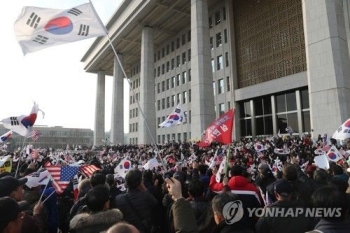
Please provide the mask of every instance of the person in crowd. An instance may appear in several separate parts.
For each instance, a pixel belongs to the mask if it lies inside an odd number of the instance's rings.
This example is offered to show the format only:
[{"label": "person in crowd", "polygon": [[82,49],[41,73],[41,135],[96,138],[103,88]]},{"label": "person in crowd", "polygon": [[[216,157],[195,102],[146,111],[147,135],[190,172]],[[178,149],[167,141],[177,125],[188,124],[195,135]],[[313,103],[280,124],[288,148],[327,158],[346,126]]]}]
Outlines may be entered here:
[{"label": "person in crowd", "polygon": [[[213,198],[212,203],[212,208],[214,216],[214,219],[217,225],[213,232],[214,233],[232,233],[230,232],[239,233],[255,233],[245,222],[241,220],[243,216],[243,210],[242,203],[237,195],[232,193],[223,192],[223,193],[217,195]],[[230,219],[233,222],[225,222]],[[233,207],[235,209],[230,209]]]},{"label": "person in crowd", "polygon": [[334,165],[330,167],[331,173],[333,177],[334,178],[343,180],[347,183],[349,179],[349,176],[346,174],[341,166],[334,164],[336,165]]},{"label": "person in crowd", "polygon": [[205,186],[202,181],[198,179],[194,179],[189,183],[188,188],[189,197],[188,200],[190,202],[192,210],[194,211],[195,216],[197,224],[199,228],[199,232],[203,233],[206,232],[210,232],[214,229],[215,225],[214,219],[213,217],[213,213],[211,209],[211,204],[207,199],[205,196],[205,190],[204,186]]},{"label": "person in crowd", "polygon": [[120,222],[116,224],[115,225],[108,229],[107,233],[140,233],[140,232],[137,228],[132,225],[125,222]]},{"label": "person in crowd", "polygon": [[[243,202],[244,214],[243,221],[245,221],[247,225],[251,227],[252,231],[254,228],[254,226],[258,218],[256,216],[252,217],[249,217],[248,208],[257,208],[262,207],[264,202],[258,189],[254,184],[249,182],[247,178],[243,176],[244,168],[239,165],[235,165],[230,168],[231,177],[228,182],[226,188],[231,190],[231,193],[238,195],[239,199]],[[214,191],[221,191],[225,185],[222,183],[217,183],[214,175],[212,175],[210,183],[210,188]]]},{"label": "person in crowd", "polygon": [[97,186],[92,189],[86,194],[86,203],[90,213],[85,213],[77,214],[70,222],[70,228],[73,232],[78,233],[94,233],[98,232],[105,231],[116,223],[123,219],[123,215],[120,210],[116,209],[110,209],[110,191],[107,187],[103,186]]},{"label": "person in crowd", "polygon": [[[306,231],[313,229],[313,219],[305,216],[305,210],[301,213],[297,212],[297,208],[299,211],[302,207],[297,204],[299,203],[292,199],[293,191],[293,187],[290,181],[283,180],[276,183],[275,186],[274,191],[277,201],[270,205],[266,207],[265,212],[263,212],[256,225],[256,233],[280,233],[282,228],[284,233],[303,233]],[[292,215],[288,217],[285,216],[288,212]]]},{"label": "person in crowd", "polygon": [[173,216],[173,220],[174,232],[179,233],[198,233],[198,225],[197,227],[195,216],[190,204],[182,195],[182,187],[181,182],[174,178],[166,178],[165,180],[169,193],[174,201],[171,207],[171,211]]},{"label": "person in crowd", "polygon": [[[92,189],[93,188],[99,185],[106,185],[106,176],[99,170],[93,173],[90,179],[90,184]],[[75,215],[81,211],[82,211],[82,208],[86,206],[86,196],[82,196],[84,197],[79,198],[79,200],[75,203],[71,209],[69,216],[71,220]]]},{"label": "person in crowd", "polygon": [[147,190],[142,181],[142,171],[132,169],[126,174],[125,179],[128,189],[126,193],[117,196],[115,200],[116,206],[123,214],[125,220],[136,227],[141,233],[145,233],[149,232],[152,228],[154,221],[152,214],[152,210],[157,206],[157,201],[153,195]]},{"label": "person in crowd", "polygon": [[206,194],[209,188],[210,177],[207,174],[207,172],[208,166],[203,164],[198,164],[197,162],[193,162],[192,166],[193,168],[192,175],[192,179],[198,179],[203,182],[204,187],[204,191]]},{"label": "person in crowd", "polygon": [[[27,178],[18,179],[11,176],[5,176],[0,179],[0,197],[8,197],[13,198],[16,202],[21,203],[23,200],[23,191],[22,186],[27,182]],[[45,218],[47,217],[43,215],[44,204],[38,202],[33,209],[33,214],[26,213],[23,217],[22,233],[40,232],[38,233],[44,232],[45,226]]]},{"label": "person in crowd", "polygon": [[337,233],[345,233],[349,232],[350,226],[350,222],[348,218],[346,218],[349,212],[349,208],[348,201],[346,194],[341,192],[334,187],[330,186],[325,186],[316,190],[312,195],[312,204],[314,208],[324,208],[330,211],[325,211],[318,213],[322,215],[320,220],[317,224],[312,232]]},{"label": "person in crowd", "polygon": [[25,213],[21,212],[20,207],[17,202],[13,198],[7,197],[1,197],[0,200],[0,233],[21,233],[22,231],[22,226],[24,214]]},{"label": "person in crowd", "polygon": [[258,176],[255,181],[256,186],[261,190],[262,194],[265,194],[266,192],[266,187],[270,184],[276,181],[276,179],[273,174],[268,164],[262,163],[258,165]]},{"label": "person in crowd", "polygon": [[[301,206],[303,206],[307,207],[311,205],[310,200],[312,192],[313,191],[310,182],[305,183],[298,180],[298,169],[297,165],[288,163],[287,163],[283,166],[282,171],[282,180],[283,180],[290,181],[292,184],[294,192],[293,198],[299,202]],[[277,201],[277,200],[274,194],[274,188],[276,184],[277,183],[281,181],[281,180],[278,180],[268,186],[267,189],[269,198],[274,202]]]},{"label": "person in crowd", "polygon": [[311,183],[313,191],[323,186],[326,186],[328,184],[329,176],[326,170],[322,169],[316,169],[314,173],[313,179]]},{"label": "person in crowd", "polygon": [[109,185],[110,189],[110,206],[111,208],[115,208],[115,197],[122,193],[122,191],[117,187],[116,182],[114,176],[114,174],[107,174],[106,177],[106,183]]}]

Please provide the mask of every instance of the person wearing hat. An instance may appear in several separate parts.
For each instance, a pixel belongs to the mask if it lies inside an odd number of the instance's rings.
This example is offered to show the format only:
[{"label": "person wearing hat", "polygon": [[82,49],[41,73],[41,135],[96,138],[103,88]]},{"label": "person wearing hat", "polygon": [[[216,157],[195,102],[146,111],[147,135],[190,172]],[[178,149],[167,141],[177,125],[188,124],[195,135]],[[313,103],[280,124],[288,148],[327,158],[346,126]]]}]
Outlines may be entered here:
[{"label": "person wearing hat", "polygon": [[[22,186],[27,182],[27,178],[22,178],[18,179],[14,177],[10,176],[5,176],[0,179],[0,198],[7,197],[11,198],[18,203],[16,205],[23,206],[18,204],[23,202],[23,191]],[[45,225],[43,216],[41,215],[43,211],[44,207],[42,203],[37,203],[34,207],[33,212],[33,216],[28,214],[24,214],[23,219],[22,229],[22,233],[40,232],[44,232]],[[0,214],[1,218],[4,215]]]},{"label": "person wearing hat", "polygon": [[6,196],[10,197],[14,199],[18,202],[18,201],[22,201],[23,195],[23,191],[22,186],[27,182],[27,178],[25,178],[17,179],[11,176],[5,176],[0,179],[0,197],[6,197]]},{"label": "person wearing hat", "polygon": [[9,197],[1,197],[0,200],[0,232],[3,233],[19,233],[23,232],[21,231],[23,219],[24,214],[21,212],[20,207],[17,202],[13,199]]},{"label": "person wearing hat", "polygon": [[[274,188],[274,193],[277,201],[270,205],[266,207],[265,211],[259,219],[256,225],[256,233],[280,233],[282,228],[284,233],[289,233],[305,232],[310,230],[314,227],[312,218],[306,216],[304,211],[301,213],[296,210],[298,209],[305,208],[301,206],[297,202],[293,200],[294,190],[291,182],[284,180],[280,180],[275,183]],[[273,213],[271,214],[264,214],[266,213]],[[271,208],[271,210],[267,209]]]}]

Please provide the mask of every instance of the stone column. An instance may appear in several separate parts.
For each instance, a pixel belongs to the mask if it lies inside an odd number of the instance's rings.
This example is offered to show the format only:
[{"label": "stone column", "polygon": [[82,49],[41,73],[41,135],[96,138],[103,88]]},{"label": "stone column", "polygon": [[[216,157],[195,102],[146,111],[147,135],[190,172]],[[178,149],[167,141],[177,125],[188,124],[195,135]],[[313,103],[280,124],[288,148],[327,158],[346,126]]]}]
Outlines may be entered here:
[{"label": "stone column", "polygon": [[139,101],[141,109],[139,109],[138,138],[138,144],[146,144],[155,142],[156,132],[156,120],[155,97],[155,89],[154,66],[154,52],[153,29],[150,27],[144,27],[142,32],[141,47],[141,56],[140,79],[140,95]]},{"label": "stone column", "polygon": [[104,144],[102,140],[105,140],[105,75],[104,71],[98,71],[97,76],[97,86],[96,93],[95,114],[94,135],[94,144],[95,146],[99,146]]},{"label": "stone column", "polygon": [[201,138],[203,132],[215,119],[215,117],[213,87],[213,76],[211,68],[211,54],[209,44],[209,28],[208,5],[206,0],[191,0],[191,74],[192,78],[191,83],[192,96],[191,109],[192,118],[191,127],[191,138]]},{"label": "stone column", "polygon": [[302,0],[304,26],[306,53],[310,109],[312,136],[316,138],[318,134],[322,135],[326,133],[331,136],[338,128],[350,115],[350,64],[342,1],[318,0]]},{"label": "stone column", "polygon": [[[114,70],[112,92],[112,102],[111,129],[110,142],[115,145],[121,143],[119,144],[124,144],[124,86],[123,82],[124,78],[122,68],[119,63],[117,58],[115,56],[114,61]],[[122,64],[123,60],[123,55],[119,54],[118,55],[119,60]]]}]

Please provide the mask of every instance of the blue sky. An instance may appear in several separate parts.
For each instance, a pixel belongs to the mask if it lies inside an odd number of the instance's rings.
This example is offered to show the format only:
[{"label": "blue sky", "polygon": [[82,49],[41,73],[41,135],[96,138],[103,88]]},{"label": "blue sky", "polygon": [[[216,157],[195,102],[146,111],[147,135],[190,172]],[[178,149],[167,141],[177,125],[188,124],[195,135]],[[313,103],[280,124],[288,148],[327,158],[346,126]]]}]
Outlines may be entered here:
[{"label": "blue sky", "polygon": [[[94,128],[94,119],[96,84],[96,75],[85,73],[83,65],[80,61],[84,54],[95,39],[89,39],[52,47],[23,56],[21,49],[15,38],[13,27],[15,21],[20,14],[23,6],[32,6],[45,8],[66,9],[88,2],[88,0],[62,0],[58,1],[36,0],[18,0],[9,2],[2,9],[2,14],[0,14],[2,33],[0,48],[3,56],[0,56],[1,68],[0,89],[1,97],[0,120],[11,116],[24,115],[29,114],[34,101],[38,103],[40,108],[45,112],[44,120],[40,112],[35,125],[60,126],[78,128]],[[104,24],[108,21],[122,0],[92,0],[93,5]],[[110,130],[111,112],[111,92],[112,76],[106,76],[106,109],[105,118],[106,131]],[[124,131],[127,132],[128,128],[127,120],[129,111],[125,109],[125,123]],[[125,94],[128,95],[128,91],[124,90]],[[128,108],[128,103],[124,105]]]}]

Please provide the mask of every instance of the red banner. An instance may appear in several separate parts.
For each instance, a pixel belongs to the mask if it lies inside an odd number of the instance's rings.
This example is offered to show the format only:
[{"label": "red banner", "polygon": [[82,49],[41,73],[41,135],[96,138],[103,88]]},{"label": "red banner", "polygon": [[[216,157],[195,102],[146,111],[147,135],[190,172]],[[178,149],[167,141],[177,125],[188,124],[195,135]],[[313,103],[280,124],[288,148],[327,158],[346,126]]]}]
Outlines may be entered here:
[{"label": "red banner", "polygon": [[232,134],[234,118],[234,109],[232,109],[222,115],[213,122],[206,130],[203,137],[202,138],[201,142],[197,143],[197,145],[201,147],[205,147],[210,146],[211,142],[216,141],[225,144],[230,144],[232,141]]}]

